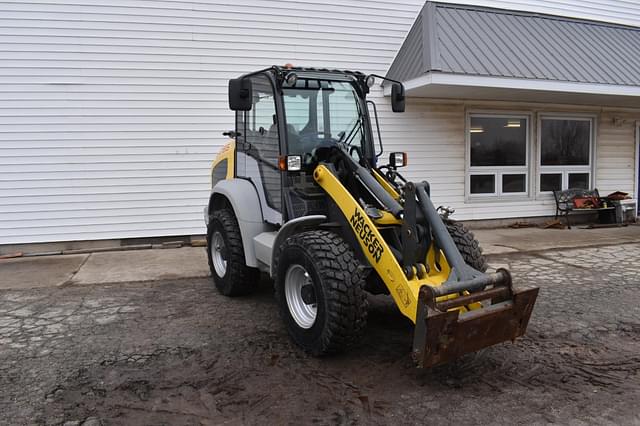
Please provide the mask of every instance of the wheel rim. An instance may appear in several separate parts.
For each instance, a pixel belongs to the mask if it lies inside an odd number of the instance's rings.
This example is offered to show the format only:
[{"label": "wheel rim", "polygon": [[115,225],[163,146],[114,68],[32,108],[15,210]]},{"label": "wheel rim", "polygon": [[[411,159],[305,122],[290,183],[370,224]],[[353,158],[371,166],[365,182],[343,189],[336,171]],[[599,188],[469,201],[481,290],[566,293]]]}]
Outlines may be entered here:
[{"label": "wheel rim", "polygon": [[308,329],[312,327],[315,322],[317,314],[317,303],[306,303],[303,297],[303,287],[308,286],[313,286],[312,278],[305,268],[298,264],[294,264],[289,267],[285,275],[285,295],[289,311],[296,323],[303,329]]},{"label": "wheel rim", "polygon": [[224,240],[222,235],[219,231],[215,231],[212,237],[211,242],[211,254],[214,268],[216,273],[219,277],[223,277],[226,273],[227,265]]}]

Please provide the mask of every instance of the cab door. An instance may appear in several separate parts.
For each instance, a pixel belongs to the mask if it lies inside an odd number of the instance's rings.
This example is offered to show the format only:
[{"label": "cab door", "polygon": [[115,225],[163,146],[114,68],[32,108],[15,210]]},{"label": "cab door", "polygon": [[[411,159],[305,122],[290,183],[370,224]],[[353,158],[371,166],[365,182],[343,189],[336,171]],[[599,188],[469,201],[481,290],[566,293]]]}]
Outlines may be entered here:
[{"label": "cab door", "polygon": [[276,100],[273,86],[269,78],[264,75],[250,77],[253,95],[251,111],[237,111],[237,119],[236,130],[239,135],[236,139],[237,143],[237,176],[249,180],[254,184],[261,202],[263,217],[266,222],[278,225],[282,224],[282,177],[278,165],[278,157],[280,152],[279,131],[276,116]]}]

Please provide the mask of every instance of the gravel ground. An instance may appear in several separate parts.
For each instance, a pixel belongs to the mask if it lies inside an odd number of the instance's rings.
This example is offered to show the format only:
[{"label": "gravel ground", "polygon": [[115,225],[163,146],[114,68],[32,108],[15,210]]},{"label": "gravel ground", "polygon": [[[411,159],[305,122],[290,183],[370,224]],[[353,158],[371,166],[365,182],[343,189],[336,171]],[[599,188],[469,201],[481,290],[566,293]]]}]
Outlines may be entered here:
[{"label": "gravel ground", "polygon": [[309,358],[290,343],[277,314],[270,285],[266,280],[254,296],[233,300],[218,295],[207,279],[109,285],[80,286],[0,292],[0,423],[5,424],[286,424],[578,424],[640,424],[640,243],[617,246],[492,257],[492,266],[508,265],[517,284],[534,284],[542,287],[526,337],[513,344],[502,344],[433,370],[415,370],[409,356],[412,328],[386,297],[374,297],[364,343],[345,355],[323,359]]}]

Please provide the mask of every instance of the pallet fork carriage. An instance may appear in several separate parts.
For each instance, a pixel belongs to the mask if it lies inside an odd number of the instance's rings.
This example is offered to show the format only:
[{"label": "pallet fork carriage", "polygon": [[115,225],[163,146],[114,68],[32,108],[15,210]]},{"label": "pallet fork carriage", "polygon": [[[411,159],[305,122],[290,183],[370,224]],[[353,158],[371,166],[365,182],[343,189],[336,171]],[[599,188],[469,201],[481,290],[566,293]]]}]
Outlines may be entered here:
[{"label": "pallet fork carriage", "polygon": [[377,109],[366,97],[377,77],[391,84],[391,105],[393,112],[404,112],[404,89],[401,83],[380,77],[348,71],[273,66],[229,81],[229,107],[236,112],[236,130],[225,133],[233,139],[214,160],[212,168],[212,192],[205,214],[208,244],[207,251],[213,279],[221,293],[231,296],[246,294],[254,288],[260,270],[269,273],[275,282],[276,297],[283,320],[294,342],[315,356],[340,351],[355,343],[366,325],[367,292],[390,294],[401,313],[415,324],[412,356],[420,368],[447,362],[469,352],[522,336],[525,332],[539,288],[513,289],[510,273],[503,268],[491,274],[486,273],[486,262],[472,233],[448,217],[452,210],[433,206],[428,183],[407,182],[397,170],[406,164],[406,153],[391,152],[388,165],[377,166],[382,150],[379,129],[376,133],[379,144],[374,143],[372,116],[378,129]]}]

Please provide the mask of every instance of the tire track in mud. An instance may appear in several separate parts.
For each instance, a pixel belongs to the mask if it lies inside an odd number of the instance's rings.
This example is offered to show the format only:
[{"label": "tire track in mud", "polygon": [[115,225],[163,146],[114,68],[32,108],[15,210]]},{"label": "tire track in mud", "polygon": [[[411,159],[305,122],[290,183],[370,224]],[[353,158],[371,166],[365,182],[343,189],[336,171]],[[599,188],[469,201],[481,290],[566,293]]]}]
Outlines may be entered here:
[{"label": "tire track in mud", "polygon": [[[267,418],[283,422],[354,424],[358,423],[381,424],[409,415],[402,412],[403,400],[394,394],[399,385],[404,390],[415,386],[425,392],[414,414],[442,406],[430,395],[435,393],[444,398],[465,390],[475,394],[503,395],[506,389],[518,389],[533,393],[550,393],[566,399],[569,394],[579,396],[596,388],[616,394],[626,390],[638,393],[638,383],[632,379],[640,369],[638,356],[627,357],[606,347],[608,333],[603,333],[604,341],[573,342],[567,333],[547,336],[534,331],[515,345],[502,345],[465,357],[457,362],[425,372],[416,372],[402,347],[410,343],[408,329],[395,324],[381,328],[373,324],[364,345],[354,353],[335,359],[319,360],[307,357],[290,344],[283,333],[264,333],[242,341],[224,342],[225,348],[205,346],[197,348],[161,347],[154,350],[119,354],[78,370],[59,385],[50,409],[64,412],[64,418],[96,416],[113,419],[117,423],[155,422],[176,424],[215,423],[226,421],[256,424]],[[637,329],[624,326],[626,340],[638,343]],[[395,377],[388,392],[383,391],[385,381],[391,374]],[[376,379],[374,368],[388,371]],[[397,346],[383,344],[394,340]],[[627,347],[629,342],[620,342],[620,346]],[[387,317],[383,311],[380,319]]]},{"label": "tire track in mud", "polygon": [[[0,351],[0,387],[20,397],[18,407],[0,407],[25,423],[55,424],[95,416],[110,424],[292,424],[451,424],[477,424],[568,423],[627,424],[639,421],[637,403],[640,398],[640,298],[633,271],[615,270],[616,278],[601,269],[585,271],[545,259],[520,257],[504,258],[518,274],[518,281],[541,285],[540,296],[526,336],[514,344],[504,343],[430,370],[416,370],[409,356],[413,327],[385,297],[374,297],[363,343],[346,354],[322,359],[309,358],[292,344],[280,322],[270,288],[244,299],[228,299],[217,295],[206,280],[131,285],[119,287],[66,288],[54,291],[41,290],[37,299],[27,291],[24,298],[14,295],[10,302],[45,316],[69,303],[69,314],[58,322],[62,325],[55,351],[46,356],[29,355],[29,347]],[[92,306],[83,322],[74,320],[73,305],[84,306],[89,290]],[[93,322],[103,299],[108,304],[110,321]]]},{"label": "tire track in mud", "polygon": [[[322,412],[323,416],[315,420],[323,423],[328,415],[340,423],[344,420],[358,418],[367,411],[365,403],[367,399],[359,393],[358,387],[341,378],[312,367],[292,364],[294,368],[280,367],[277,363],[269,368],[257,360],[258,366],[251,369],[245,367],[231,369],[227,362],[212,362],[205,351],[193,351],[182,363],[176,363],[168,351],[142,364],[135,362],[132,366],[126,362],[120,364],[121,369],[115,383],[109,384],[110,371],[106,368],[94,369],[88,378],[85,373],[72,378],[61,385],[63,392],[54,403],[62,408],[73,406],[72,412],[83,411],[85,416],[94,415],[108,417],[113,414],[134,422],[140,413],[153,419],[156,414],[189,416],[196,420],[218,419],[239,420],[254,423],[265,416],[277,420],[276,408],[282,403],[289,405],[293,396],[298,403],[307,404],[313,413]],[[315,418],[302,410],[297,414],[282,406],[282,420],[293,421],[298,417],[302,423]],[[170,376],[168,369],[181,371],[180,379]],[[92,383],[105,383],[105,387],[96,393]],[[284,356],[281,361],[287,362],[296,360]]]},{"label": "tire track in mud", "polygon": [[565,341],[560,336],[551,340],[539,341],[529,338],[516,348],[509,348],[508,361],[498,364],[485,360],[483,371],[493,373],[494,384],[502,382],[515,382],[522,386],[540,391],[580,393],[589,388],[590,390],[605,389],[610,392],[620,392],[628,390],[637,391],[639,386],[633,380],[640,372],[640,352],[627,349],[626,354],[598,349],[599,345],[584,346]]}]

